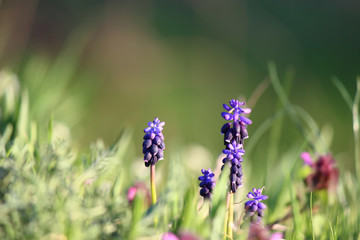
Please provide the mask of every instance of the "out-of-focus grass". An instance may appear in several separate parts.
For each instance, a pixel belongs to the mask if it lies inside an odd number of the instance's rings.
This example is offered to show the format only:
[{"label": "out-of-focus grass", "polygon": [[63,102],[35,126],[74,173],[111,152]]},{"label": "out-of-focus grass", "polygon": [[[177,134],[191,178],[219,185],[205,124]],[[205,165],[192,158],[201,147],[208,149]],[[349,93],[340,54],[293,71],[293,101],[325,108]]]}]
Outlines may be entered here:
[{"label": "out-of-focus grass", "polygon": [[[149,209],[146,205],[146,196],[139,194],[131,204],[127,200],[127,189],[137,181],[148,182],[149,173],[144,166],[139,154],[134,153],[132,130],[124,129],[115,144],[108,148],[100,139],[80,153],[73,147],[68,128],[51,117],[47,124],[39,124],[34,117],[36,111],[42,111],[44,116],[49,113],[53,102],[42,102],[42,109],[32,107],[33,103],[26,88],[21,86],[15,75],[2,71],[0,75],[0,103],[1,107],[0,124],[0,239],[158,239],[166,231],[189,231],[205,239],[220,239],[222,235],[225,213],[225,203],[227,178],[224,174],[218,179],[210,211],[208,203],[203,203],[198,193],[197,176],[201,171],[194,172],[187,160],[187,150],[181,146],[173,147],[166,151],[165,160],[160,162],[157,167],[157,180],[159,196],[158,203]],[[329,150],[323,139],[327,135],[316,125],[314,120],[301,108],[292,104],[276,72],[275,65],[269,65],[271,83],[279,97],[280,104],[277,112],[260,126],[249,130],[250,138],[257,138],[249,145],[250,151],[259,151],[255,140],[264,137],[268,129],[276,125],[276,120],[288,114],[301,133],[302,139],[294,140],[294,145],[285,152],[276,151],[277,161],[260,167],[244,156],[244,185],[238,192],[234,209],[235,221],[235,239],[246,239],[249,222],[240,220],[243,215],[243,201],[248,190],[253,187],[266,186],[265,194],[269,196],[264,223],[270,223],[290,213],[293,217],[278,224],[277,228],[285,232],[285,239],[356,239],[360,238],[359,181],[351,173],[340,171],[340,182],[335,196],[328,198],[322,193],[307,194],[302,183],[300,152],[309,149],[316,151]],[[59,85],[48,84],[47,91],[57,89]],[[258,174],[264,171],[268,173],[265,178]],[[153,220],[156,215],[158,222],[154,228]],[[207,152],[197,150],[200,157]],[[276,131],[287,131],[280,126]],[[352,106],[357,106],[357,96]],[[309,206],[316,210],[309,211]]]}]

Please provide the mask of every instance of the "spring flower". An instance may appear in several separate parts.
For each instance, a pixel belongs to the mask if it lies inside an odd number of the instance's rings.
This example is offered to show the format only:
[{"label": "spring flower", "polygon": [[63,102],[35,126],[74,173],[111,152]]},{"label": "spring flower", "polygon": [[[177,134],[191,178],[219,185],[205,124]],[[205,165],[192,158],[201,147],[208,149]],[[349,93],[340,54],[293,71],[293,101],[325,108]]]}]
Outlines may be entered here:
[{"label": "spring flower", "polygon": [[243,175],[241,162],[243,162],[242,157],[246,151],[240,147],[242,146],[234,140],[231,144],[228,144],[227,149],[223,149],[223,153],[228,155],[223,159],[224,166],[223,164],[222,168],[226,165],[224,164],[230,163],[231,167],[230,180],[230,187],[232,192],[235,193],[238,187],[241,186],[242,182],[242,177]]},{"label": "spring flower", "polygon": [[226,123],[221,127],[221,132],[224,136],[224,145],[226,146],[230,143],[234,141],[243,145],[244,139],[248,138],[247,125],[253,124],[251,120],[239,114],[249,114],[252,110],[249,108],[241,108],[245,103],[234,99],[230,101],[230,106],[223,104],[224,109],[228,111],[220,113],[224,119],[233,122],[231,123]]},{"label": "spring flower", "polygon": [[316,162],[312,159],[309,153],[304,152],[300,155],[305,164],[311,167],[313,172],[306,177],[305,182],[307,186],[311,191],[325,189],[330,190],[330,191],[335,189],[338,183],[339,179],[339,171],[336,166],[336,162],[334,158],[329,154],[325,155],[321,155]]},{"label": "spring flower", "polygon": [[252,121],[246,117],[239,115],[243,113],[245,114],[249,114],[251,111],[251,109],[249,108],[244,108],[240,107],[245,105],[245,103],[234,99],[233,99],[229,102],[230,107],[226,104],[223,104],[224,109],[228,112],[222,112],[221,114],[224,119],[228,121],[233,121],[235,122],[240,120],[241,121],[248,125],[252,124]]},{"label": "spring flower", "polygon": [[245,208],[247,216],[253,216],[256,211],[258,214],[258,220],[260,220],[264,215],[264,210],[266,209],[266,205],[260,201],[262,201],[268,199],[268,196],[264,195],[262,195],[262,191],[264,188],[265,187],[257,189],[255,188],[252,189],[253,192],[249,192],[247,195],[247,197],[252,200],[250,200],[245,203]]},{"label": "spring flower", "polygon": [[148,167],[151,165],[155,165],[158,161],[163,159],[164,157],[164,152],[163,152],[165,148],[164,137],[162,133],[163,127],[165,124],[165,122],[160,122],[160,120],[156,117],[153,122],[148,122],[148,127],[144,129],[145,134],[144,138],[143,147],[143,152],[144,156],[145,166]]},{"label": "spring flower", "polygon": [[259,223],[251,223],[249,233],[247,240],[279,240],[283,239],[283,234],[281,233],[275,232],[277,233],[270,234],[269,230],[263,226]]},{"label": "spring flower", "polygon": [[214,173],[209,168],[208,170],[202,169],[201,171],[203,175],[198,178],[201,181],[199,185],[201,187],[200,194],[202,196],[206,199],[207,199],[211,198],[213,189],[214,189],[215,185]]},{"label": "spring flower", "polygon": [[170,232],[164,233],[161,239],[162,240],[198,240],[200,239],[191,233],[187,232],[185,232],[181,231],[178,235],[173,234],[175,233]]},{"label": "spring flower", "polygon": [[136,183],[128,189],[127,195],[127,199],[129,203],[133,203],[132,202],[137,194],[142,193],[140,194],[144,194],[146,201],[148,206],[150,206],[151,202],[150,192],[149,191],[145,184],[141,182],[138,182]]}]

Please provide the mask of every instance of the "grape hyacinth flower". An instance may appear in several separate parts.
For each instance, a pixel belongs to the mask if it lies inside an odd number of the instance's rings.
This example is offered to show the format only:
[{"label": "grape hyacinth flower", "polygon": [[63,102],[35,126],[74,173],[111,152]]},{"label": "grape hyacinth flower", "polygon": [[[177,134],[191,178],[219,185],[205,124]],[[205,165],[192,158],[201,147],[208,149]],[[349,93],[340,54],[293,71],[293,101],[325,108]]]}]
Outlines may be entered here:
[{"label": "grape hyacinth flower", "polygon": [[210,199],[212,196],[212,192],[215,186],[215,176],[213,172],[209,168],[208,170],[202,169],[201,171],[203,175],[198,178],[200,182],[199,186],[201,187],[200,194],[205,199]]},{"label": "grape hyacinth flower", "polygon": [[160,122],[160,120],[156,117],[153,122],[148,122],[148,127],[144,129],[145,134],[144,138],[143,147],[143,151],[145,164],[146,168],[150,166],[150,182],[151,190],[152,204],[155,204],[157,200],[156,194],[155,179],[155,164],[160,160],[164,159],[164,152],[163,152],[165,148],[164,137],[162,133],[163,127],[165,124],[165,122]]},{"label": "grape hyacinth flower", "polygon": [[247,217],[248,216],[253,216],[255,212],[257,212],[258,218],[258,222],[263,216],[264,218],[264,210],[266,209],[266,205],[260,201],[262,201],[268,199],[268,196],[264,195],[262,195],[262,190],[263,192],[264,187],[259,189],[253,188],[252,191],[254,192],[249,192],[247,195],[247,197],[252,200],[250,200],[245,203],[245,208]]},{"label": "grape hyacinth flower", "polygon": [[326,189],[331,191],[335,189],[338,183],[339,179],[339,171],[336,166],[336,162],[334,158],[330,154],[324,155],[320,155],[316,162],[312,159],[309,153],[304,152],[300,155],[306,165],[310,166],[312,168],[313,172],[306,177],[305,181],[306,185],[311,191],[318,190]]},{"label": "grape hyacinth flower", "polygon": [[227,145],[235,140],[239,144],[243,145],[244,139],[248,138],[247,125],[252,124],[252,121],[246,117],[239,114],[249,114],[252,110],[249,108],[241,108],[245,103],[234,99],[230,101],[230,106],[223,104],[224,109],[228,111],[220,113],[224,119],[228,121],[232,121],[232,123],[226,123],[221,127],[221,132],[224,136],[224,144],[227,148]]},{"label": "grape hyacinth flower", "polygon": [[229,163],[231,164],[230,183],[230,187],[232,192],[235,193],[238,187],[241,186],[242,182],[242,177],[243,175],[241,162],[243,161],[242,158],[245,152],[245,150],[241,148],[241,144],[237,143],[235,140],[230,144],[228,144],[227,149],[223,149],[223,153],[228,155],[223,159],[223,163],[222,170],[225,165],[225,164]]},{"label": "grape hyacinth flower", "polygon": [[165,148],[164,137],[162,133],[163,127],[165,124],[165,122],[160,122],[160,120],[156,117],[154,121],[148,123],[148,127],[143,131],[146,133],[144,137],[143,148],[145,166],[148,167],[151,165],[155,165],[158,161],[163,159],[164,157],[164,152],[163,152]]},{"label": "grape hyacinth flower", "polygon": [[222,171],[226,164],[231,164],[231,169],[229,175],[230,184],[229,191],[227,198],[227,202],[228,216],[226,216],[227,226],[224,230],[224,235],[232,239],[233,233],[233,209],[234,195],[237,189],[242,183],[242,177],[243,175],[241,161],[242,163],[242,156],[245,152],[243,149],[244,139],[248,138],[247,125],[253,124],[251,120],[241,114],[249,114],[252,110],[249,108],[242,108],[246,103],[233,99],[229,101],[229,105],[225,104],[222,105],[226,111],[221,113],[221,116],[227,121],[232,121],[224,124],[221,129],[221,132],[224,136],[224,140],[225,150],[222,152],[227,155],[223,160],[224,165],[222,167]]}]

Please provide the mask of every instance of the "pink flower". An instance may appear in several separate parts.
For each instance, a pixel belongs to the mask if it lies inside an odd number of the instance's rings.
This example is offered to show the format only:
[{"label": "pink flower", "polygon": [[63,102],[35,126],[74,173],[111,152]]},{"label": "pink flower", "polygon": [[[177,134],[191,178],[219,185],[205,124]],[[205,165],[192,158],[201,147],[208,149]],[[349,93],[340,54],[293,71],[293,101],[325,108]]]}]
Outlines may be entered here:
[{"label": "pink flower", "polygon": [[302,157],[306,165],[309,165],[313,170],[313,172],[307,176],[305,180],[307,187],[311,190],[322,190],[320,189],[334,190],[338,184],[339,178],[339,171],[336,166],[336,162],[334,158],[330,154],[324,155],[319,156],[318,160],[315,162],[311,159],[310,154],[305,152],[301,154],[301,158]]},{"label": "pink flower", "polygon": [[275,232],[277,233],[270,234],[269,229],[264,227],[261,223],[252,223],[250,226],[249,234],[247,240],[279,240],[283,239],[283,234],[281,233]]},{"label": "pink flower", "polygon": [[140,193],[144,194],[144,195],[146,199],[147,204],[149,207],[151,203],[151,199],[150,194],[148,189],[145,185],[145,184],[141,182],[138,182],[136,183],[128,189],[127,196],[127,200],[128,198],[129,203],[133,203],[132,202],[137,194],[140,192]]}]

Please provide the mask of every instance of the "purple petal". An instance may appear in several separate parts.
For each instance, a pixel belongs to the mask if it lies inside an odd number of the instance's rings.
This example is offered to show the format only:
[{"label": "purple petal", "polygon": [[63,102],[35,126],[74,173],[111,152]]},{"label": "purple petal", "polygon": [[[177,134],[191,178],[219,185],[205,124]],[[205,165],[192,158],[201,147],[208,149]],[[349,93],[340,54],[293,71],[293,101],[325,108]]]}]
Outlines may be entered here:
[{"label": "purple petal", "polygon": [[251,201],[247,201],[245,204],[245,206],[249,207],[250,206],[253,204],[253,200],[249,200]]},{"label": "purple petal", "polygon": [[261,196],[257,198],[260,200],[264,200],[268,199],[268,196],[266,195],[261,195]]},{"label": "purple petal", "polygon": [[227,149],[224,149],[223,152],[225,154],[231,154],[231,151]]},{"label": "purple petal", "polygon": [[162,128],[165,124],[165,122],[161,122],[158,124],[159,125],[157,126]]},{"label": "purple petal", "polygon": [[303,160],[305,165],[312,166],[314,162],[313,163],[313,159],[312,159],[310,154],[307,152],[303,152],[301,153],[301,157]]},{"label": "purple petal", "polygon": [[149,131],[150,133],[151,127],[148,127],[144,129],[144,132],[148,133]]},{"label": "purple petal", "polygon": [[240,116],[241,121],[248,125],[251,125],[252,123],[253,122],[249,119],[243,116]]},{"label": "purple petal", "polygon": [[234,151],[235,149],[233,145],[231,144],[228,145],[228,146],[230,150]]},{"label": "purple petal", "polygon": [[249,198],[253,199],[255,197],[253,193],[251,192],[250,191],[247,195],[247,198]]},{"label": "purple petal", "polygon": [[239,113],[237,112],[235,112],[233,116],[233,120],[236,121],[240,120],[239,119]]},{"label": "purple petal", "polygon": [[226,112],[222,112],[221,115],[226,121],[227,119],[227,121],[232,119],[232,115]]},{"label": "purple petal", "polygon": [[228,111],[232,110],[231,109],[227,104],[223,104],[223,108]]},{"label": "purple petal", "polygon": [[251,113],[252,110],[249,108],[244,108],[243,110],[242,108],[242,113],[247,114]]},{"label": "purple petal", "polygon": [[264,203],[260,202],[258,204],[258,208],[261,209],[266,209],[266,205]]}]

